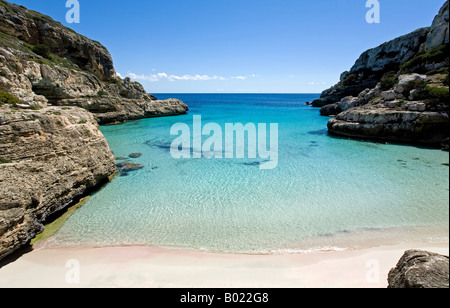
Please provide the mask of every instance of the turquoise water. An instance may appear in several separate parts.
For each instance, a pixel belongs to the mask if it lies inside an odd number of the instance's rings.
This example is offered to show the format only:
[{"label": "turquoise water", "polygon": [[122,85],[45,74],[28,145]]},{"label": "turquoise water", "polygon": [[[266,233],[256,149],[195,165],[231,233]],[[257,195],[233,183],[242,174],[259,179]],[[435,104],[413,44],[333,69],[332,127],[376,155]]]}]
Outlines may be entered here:
[{"label": "turquoise water", "polygon": [[[157,95],[162,99],[174,96],[183,100],[190,106],[190,113],[184,116],[138,120],[115,126],[105,126],[101,129],[117,157],[126,157],[131,153],[143,153],[141,157],[131,160],[146,167],[125,176],[119,176],[91,197],[89,201],[70,218],[51,240],[53,246],[96,246],[145,245],[229,253],[271,253],[354,248],[389,241],[396,243],[414,240],[436,241],[448,238],[449,212],[449,157],[447,152],[410,146],[383,144],[335,138],[327,135],[326,126],[328,118],[320,117],[318,110],[305,105],[305,101],[311,101],[319,95],[235,95],[179,94],[175,95]],[[227,123],[279,123],[279,164],[275,170],[259,170],[258,159],[173,159],[168,148],[175,137],[170,135],[170,128],[174,123],[183,122],[192,126],[193,115],[202,115],[202,123],[213,122],[223,125]]]}]

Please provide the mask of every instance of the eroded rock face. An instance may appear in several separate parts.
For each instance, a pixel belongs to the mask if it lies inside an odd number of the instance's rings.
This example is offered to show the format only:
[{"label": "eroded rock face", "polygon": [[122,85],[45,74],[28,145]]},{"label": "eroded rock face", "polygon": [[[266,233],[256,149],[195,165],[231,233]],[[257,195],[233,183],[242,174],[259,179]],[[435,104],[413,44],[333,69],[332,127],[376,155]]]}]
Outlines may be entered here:
[{"label": "eroded rock face", "polygon": [[[350,71],[343,74],[339,84],[323,92],[322,97],[312,104],[322,106],[320,114],[336,116],[328,124],[329,132],[334,135],[352,138],[426,145],[448,149],[444,140],[448,140],[449,117],[448,86],[446,79],[448,75],[448,56],[445,52],[448,48],[448,36],[448,0],[435,19],[432,27],[418,30],[363,53]],[[376,82],[381,81],[372,87],[364,88],[365,83]],[[426,45],[434,47],[429,53],[425,53]],[[349,96],[343,97],[343,94],[353,93]]]},{"label": "eroded rock face", "polygon": [[105,181],[116,172],[115,159],[92,114],[80,108],[74,107],[48,107],[37,111],[12,109],[8,106],[1,106],[0,111],[0,165],[0,259],[25,244],[43,230],[43,223],[48,216],[65,207],[94,187]]},{"label": "eroded rock face", "polygon": [[[74,32],[48,17],[2,0],[0,8],[0,89],[13,94],[30,107],[44,107],[48,105],[63,106],[76,106],[84,108],[94,113],[101,124],[115,123],[147,117],[183,114],[187,112],[187,106],[178,100],[158,101],[154,96],[147,94],[143,86],[137,82],[132,81],[128,78],[122,79],[116,76],[111,57],[108,51],[100,44]],[[34,52],[33,45],[42,44],[50,48],[51,55],[46,58]]]},{"label": "eroded rock face", "polygon": [[108,80],[116,75],[113,65],[112,57],[104,46],[99,43],[89,39],[63,26],[49,17],[13,4],[2,1],[4,5],[0,5],[0,32],[19,38],[20,40],[32,45],[43,44],[50,47],[52,52],[62,58],[65,58],[76,64],[79,68],[93,73],[103,80]]},{"label": "eroded rock face", "polygon": [[[367,51],[362,54],[349,71],[344,72],[341,76],[341,81],[337,84],[329,89],[323,91],[320,98],[311,104],[315,107],[322,107],[329,104],[337,103],[346,96],[356,96],[362,91],[367,88],[374,88],[381,79],[385,73],[399,70],[401,65],[412,59],[421,52],[429,51],[444,44],[449,44],[449,3],[447,0],[435,18],[431,27],[419,29],[413,32],[390,41]],[[448,65],[448,60],[447,63],[428,63],[426,66],[428,70],[438,69],[444,65]]]},{"label": "eroded rock face", "polygon": [[435,18],[433,22],[426,40],[425,47],[425,51],[428,51],[432,49],[440,46],[444,44],[449,44],[449,3],[447,0],[441,9],[439,13]]},{"label": "eroded rock face", "polygon": [[399,65],[411,59],[420,51],[420,47],[425,41],[429,32],[429,28],[423,28],[406,35],[402,36],[363,53],[352,68],[351,67],[350,73],[354,73],[362,70],[381,71],[392,68],[398,68]]},{"label": "eroded rock face", "polygon": [[424,251],[412,250],[406,252],[397,265],[397,266],[390,271],[388,280],[389,282],[389,288],[449,288],[449,258],[450,257]]},{"label": "eroded rock face", "polygon": [[76,70],[58,65],[51,65],[33,62],[29,55],[16,49],[8,49],[0,47],[0,88],[4,89],[18,97],[25,105],[44,107],[48,105],[65,106],[75,106],[83,108],[93,113],[100,124],[109,124],[149,117],[179,115],[187,113],[188,107],[181,100],[173,99],[163,101],[151,99],[140,84],[129,79],[112,78],[108,83],[103,82],[96,76],[88,72]]},{"label": "eroded rock face", "polygon": [[347,110],[341,113],[329,121],[328,126],[329,132],[336,135],[360,139],[370,139],[386,141],[419,144],[425,144],[435,146],[440,146],[443,140],[448,137],[449,117],[447,113],[439,112],[427,112],[400,110],[396,109],[398,102],[392,108],[380,105],[376,106],[366,106]]}]

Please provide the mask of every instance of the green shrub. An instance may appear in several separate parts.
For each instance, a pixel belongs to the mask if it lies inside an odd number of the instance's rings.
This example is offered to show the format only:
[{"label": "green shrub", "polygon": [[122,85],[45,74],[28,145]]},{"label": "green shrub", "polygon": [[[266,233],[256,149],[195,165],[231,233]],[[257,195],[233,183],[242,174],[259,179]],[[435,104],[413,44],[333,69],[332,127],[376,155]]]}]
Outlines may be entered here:
[{"label": "green shrub", "polygon": [[342,81],[342,85],[345,86],[351,86],[358,82],[359,76],[357,73],[351,73]]},{"label": "green shrub", "polygon": [[421,91],[423,91],[427,86],[427,85],[426,81],[422,80],[414,80],[410,81],[405,85],[403,87],[404,90],[402,94],[407,97],[409,96],[411,91],[415,89]]},{"label": "green shrub", "polygon": [[429,63],[437,63],[444,62],[447,57],[448,59],[449,49],[449,44],[445,44],[440,46],[425,53],[421,53],[416,56],[412,59],[401,66],[402,72],[410,72],[423,65]]},{"label": "green shrub", "polygon": [[101,90],[97,92],[97,95],[100,96],[107,96],[108,94],[108,93],[102,90]]},{"label": "green shrub", "polygon": [[0,105],[6,104],[17,105],[15,104],[20,104],[20,100],[18,98],[11,94],[0,90]]},{"label": "green shrub", "polygon": [[437,100],[441,102],[448,102],[449,98],[449,89],[447,88],[429,87],[426,88],[431,99]]},{"label": "green shrub", "polygon": [[414,99],[417,100],[426,100],[431,102],[435,102],[448,103],[449,97],[449,90],[448,88],[444,88],[432,87],[427,85],[427,86],[416,94],[414,95]]},{"label": "green shrub", "polygon": [[51,59],[51,52],[50,47],[47,46],[42,44],[40,44],[32,47],[32,51],[36,54],[41,56],[47,59]]},{"label": "green shrub", "polygon": [[3,164],[10,163],[10,160],[8,160],[4,158],[0,157],[0,164]]},{"label": "green shrub", "polygon": [[399,80],[397,74],[393,72],[389,72],[389,73],[384,74],[380,82],[382,92],[383,91],[389,90],[397,84],[398,84]]}]

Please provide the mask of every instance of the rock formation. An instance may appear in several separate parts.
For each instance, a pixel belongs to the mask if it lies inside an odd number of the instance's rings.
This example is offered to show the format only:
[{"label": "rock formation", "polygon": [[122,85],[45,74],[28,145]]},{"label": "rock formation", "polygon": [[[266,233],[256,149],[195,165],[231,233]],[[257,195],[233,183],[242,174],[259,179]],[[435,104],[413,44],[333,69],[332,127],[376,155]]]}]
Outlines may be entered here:
[{"label": "rock formation", "polygon": [[48,105],[63,106],[76,106],[86,109],[94,114],[100,124],[107,124],[153,116],[174,115],[187,113],[188,107],[179,100],[159,101],[153,96],[146,93],[142,85],[127,78],[123,80],[116,76],[111,56],[104,46],[81,35],[53,20],[49,17],[13,4],[0,0],[0,90],[13,94],[22,101],[21,108],[40,108]]},{"label": "rock formation", "polygon": [[4,105],[0,110],[0,259],[26,243],[43,230],[42,222],[50,215],[64,208],[93,188],[101,184],[116,172],[115,159],[92,114],[78,107],[47,107],[37,111],[30,110],[12,109]]},{"label": "rock formation", "polygon": [[406,252],[397,265],[397,266],[390,271],[388,280],[389,284],[389,288],[449,288],[449,258],[450,257],[428,252],[415,250],[411,250]]},{"label": "rock formation", "polygon": [[105,139],[98,128],[98,124],[109,124],[142,118],[183,114],[189,109],[183,102],[175,99],[159,101],[152,95],[147,94],[142,86],[128,78],[122,79],[116,76],[111,56],[104,46],[72,31],[49,17],[17,5],[0,0],[0,259],[16,250],[43,230],[43,222],[52,214],[66,207],[108,179],[117,172],[115,158]]},{"label": "rock formation", "polygon": [[448,128],[449,90],[448,86],[449,70],[449,31],[448,20],[449,2],[446,1],[430,28],[419,29],[410,34],[400,37],[362,54],[350,71],[342,74],[340,83],[322,93],[321,98],[313,102],[313,106],[321,107],[321,115],[336,117],[328,122],[329,133],[346,137],[430,145],[445,147],[445,140],[449,139]]}]

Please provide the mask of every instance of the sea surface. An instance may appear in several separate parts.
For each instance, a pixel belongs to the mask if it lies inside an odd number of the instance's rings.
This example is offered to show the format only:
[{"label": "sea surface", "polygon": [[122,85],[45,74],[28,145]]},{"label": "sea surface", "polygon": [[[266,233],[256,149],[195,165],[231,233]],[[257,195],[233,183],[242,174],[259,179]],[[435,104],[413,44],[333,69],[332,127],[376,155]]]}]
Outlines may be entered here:
[{"label": "sea surface", "polygon": [[[354,249],[363,247],[420,241],[435,242],[448,240],[449,226],[449,156],[447,152],[419,147],[351,140],[329,136],[326,130],[328,118],[319,116],[319,110],[305,105],[320,96],[316,94],[158,94],[159,99],[177,97],[190,106],[190,112],[183,116],[146,119],[100,128],[121,163],[132,153],[142,153],[141,157],[128,160],[145,166],[139,170],[119,175],[102,189],[91,196],[88,202],[70,218],[48,243],[52,246],[89,247],[144,245],[225,253],[271,254]],[[176,137],[169,134],[174,123],[185,123],[192,127],[193,115],[201,115],[203,124],[216,123],[223,127],[228,123],[278,123],[279,146],[279,164],[274,170],[260,170],[261,159],[173,159],[169,147]]]}]

